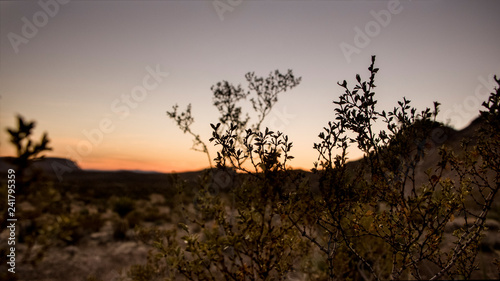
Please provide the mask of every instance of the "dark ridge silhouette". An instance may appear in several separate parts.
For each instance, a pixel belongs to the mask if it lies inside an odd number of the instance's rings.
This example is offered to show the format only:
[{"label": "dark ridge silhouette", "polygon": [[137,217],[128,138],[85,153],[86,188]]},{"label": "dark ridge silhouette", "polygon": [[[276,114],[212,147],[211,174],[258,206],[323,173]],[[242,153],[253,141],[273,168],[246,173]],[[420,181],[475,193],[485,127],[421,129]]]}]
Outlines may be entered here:
[{"label": "dark ridge silhouette", "polygon": [[[32,169],[40,170],[47,173],[54,173],[54,167],[65,167],[67,171],[77,171],[82,169],[75,163],[71,160],[65,158],[53,157],[45,157],[40,159],[36,160],[32,163],[31,168]],[[0,168],[3,172],[9,169],[14,169],[17,167],[13,164],[16,157],[0,157]]]}]

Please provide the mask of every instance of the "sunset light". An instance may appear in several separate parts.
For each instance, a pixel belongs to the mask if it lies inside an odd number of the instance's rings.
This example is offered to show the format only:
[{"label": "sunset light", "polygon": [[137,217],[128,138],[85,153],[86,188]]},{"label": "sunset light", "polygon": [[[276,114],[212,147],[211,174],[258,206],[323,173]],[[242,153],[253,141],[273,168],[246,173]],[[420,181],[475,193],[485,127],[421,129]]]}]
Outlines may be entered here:
[{"label": "sunset light", "polygon": [[[211,136],[210,123],[218,123],[218,112],[212,105],[211,86],[224,80],[249,90],[244,76],[248,71],[264,77],[272,71],[292,69],[303,80],[297,87],[280,95],[278,102],[262,125],[285,132],[293,142],[291,167],[309,170],[318,156],[312,148],[322,127],[335,118],[332,101],[343,92],[336,82],[346,80],[352,84],[356,74],[367,76],[366,68],[372,55],[377,55],[380,71],[376,91],[380,109],[391,110],[404,95],[418,108],[432,107],[432,102],[437,99],[442,103],[440,120],[461,129],[477,116],[481,103],[493,88],[493,75],[500,73],[500,57],[498,53],[498,4],[494,1],[353,1],[243,1],[238,6],[229,8],[210,1],[137,1],[109,2],[52,0],[35,2],[1,2],[0,103],[0,156],[13,156],[14,150],[4,129],[14,126],[17,113],[37,123],[37,133],[47,132],[54,149],[47,155],[72,159],[85,169],[119,170],[124,169],[168,172],[198,170],[208,167],[207,155],[191,150],[192,138],[184,134],[166,114],[177,103],[182,110],[191,102],[194,120],[193,129],[208,145],[213,159],[216,149],[207,141]],[[248,100],[242,106],[251,116],[255,116]],[[361,156],[354,149],[349,157],[355,159]]]}]

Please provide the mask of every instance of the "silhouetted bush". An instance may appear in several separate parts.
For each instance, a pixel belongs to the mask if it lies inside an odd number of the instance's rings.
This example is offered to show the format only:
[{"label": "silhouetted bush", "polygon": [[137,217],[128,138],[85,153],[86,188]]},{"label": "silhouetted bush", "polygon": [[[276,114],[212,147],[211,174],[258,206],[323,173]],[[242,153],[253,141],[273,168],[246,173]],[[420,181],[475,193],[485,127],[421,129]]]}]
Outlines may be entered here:
[{"label": "silhouetted bush", "polygon": [[50,141],[46,132],[42,136],[40,141],[36,142],[32,140],[32,136],[35,125],[35,121],[25,121],[21,115],[17,115],[18,128],[7,128],[7,131],[10,136],[10,142],[16,147],[16,158],[13,159],[13,163],[16,167],[15,171],[16,183],[16,193],[17,197],[23,196],[27,195],[32,184],[36,181],[39,176],[39,171],[36,170],[30,165],[44,157],[41,153],[52,150],[49,146]]},{"label": "silhouetted bush", "polygon": [[[154,246],[164,261],[163,267],[157,264],[161,259],[150,260],[144,269],[155,271],[156,275],[178,280],[182,277],[188,280],[259,280],[282,279],[295,269],[307,274],[306,279],[414,279],[470,278],[476,269],[475,259],[485,221],[499,187],[500,163],[499,123],[500,93],[498,88],[483,105],[488,110],[480,112],[485,123],[478,133],[480,137],[475,145],[463,144],[461,153],[456,154],[434,138],[436,130],[446,133],[445,126],[436,121],[440,104],[434,101],[434,108],[420,111],[410,106],[410,100],[403,98],[392,111],[378,110],[374,92],[377,69],[373,56],[367,82],[356,74],[356,85],[350,90],[346,81],[338,84],[346,91],[335,102],[335,120],[330,122],[319,135],[320,142],[313,145],[319,156],[313,170],[318,181],[318,189],[299,173],[293,173],[287,168],[292,144],[285,134],[268,129],[260,130],[263,119],[277,100],[277,94],[288,86],[296,86],[301,79],[294,79],[290,70],[286,76],[276,72],[266,79],[248,75],[249,87],[258,97],[251,100],[259,119],[255,125],[249,125],[249,118],[237,104],[250,94],[224,81],[214,86],[214,105],[222,113],[218,124],[211,124],[213,131],[210,141],[219,148],[215,160],[219,170],[230,168],[243,172],[232,181],[228,197],[221,196],[208,178],[218,170],[212,170],[200,182],[201,188],[195,200],[196,213],[188,213],[185,223],[179,224],[185,244],[179,244],[175,233],[159,235]],[[209,155],[207,147],[200,136],[190,131],[193,120],[190,106],[181,114],[176,106],[168,114],[184,132],[190,133],[196,139],[194,148]],[[428,146],[440,145],[438,161],[426,164],[431,168],[421,172],[419,166],[427,156]],[[347,149],[352,143],[364,153],[364,159],[355,163],[347,163]],[[457,217],[465,219],[465,225],[457,225],[452,237],[445,235],[445,226]],[[386,129],[375,131],[374,124],[378,119],[386,124]],[[202,230],[198,235],[192,232],[193,225],[199,225]],[[322,253],[323,260],[317,258],[311,244]],[[300,258],[310,261],[301,264]]]},{"label": "silhouetted bush", "polygon": [[120,217],[124,217],[129,213],[134,210],[135,206],[135,201],[127,197],[121,197],[114,200],[113,201],[113,211],[117,213]]},{"label": "silhouetted bush", "polygon": [[127,237],[127,232],[130,228],[129,222],[125,219],[122,218],[118,218],[113,221],[113,238],[116,240],[125,240]]}]

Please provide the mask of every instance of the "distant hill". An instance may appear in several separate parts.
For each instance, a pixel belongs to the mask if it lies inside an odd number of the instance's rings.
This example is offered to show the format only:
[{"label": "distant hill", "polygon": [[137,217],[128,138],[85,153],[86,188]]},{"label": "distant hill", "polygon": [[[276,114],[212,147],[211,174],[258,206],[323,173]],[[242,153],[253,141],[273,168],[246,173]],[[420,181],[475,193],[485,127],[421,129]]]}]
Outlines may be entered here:
[{"label": "distant hill", "polygon": [[[67,171],[80,171],[81,169],[76,163],[70,160],[65,158],[51,157],[46,157],[41,159],[34,162],[31,169],[40,170],[49,173],[54,173],[54,167],[58,167],[65,166]],[[4,172],[10,169],[14,169],[17,167],[13,164],[16,157],[0,157],[0,171]]]},{"label": "distant hill", "polygon": [[[443,145],[457,155],[463,155],[464,150],[462,146],[463,141],[467,141],[470,147],[476,145],[478,140],[478,130],[484,125],[484,120],[480,117],[478,117],[467,126],[461,130],[456,130],[450,127],[437,122],[432,124],[433,128],[425,143],[420,145],[424,145],[425,157],[416,165],[415,174],[415,182],[417,186],[421,185],[428,182],[428,177],[425,172],[429,170],[435,171],[438,166],[438,164],[441,160],[440,149]],[[348,170],[354,171],[362,168],[363,159],[356,159],[348,162],[346,166]],[[443,177],[448,177],[453,180],[458,181],[458,175],[453,171],[449,165],[447,165],[443,174]],[[417,145],[415,142],[415,147],[407,151],[411,155],[415,155],[417,149]],[[410,188],[410,184],[408,181],[408,188]]]}]

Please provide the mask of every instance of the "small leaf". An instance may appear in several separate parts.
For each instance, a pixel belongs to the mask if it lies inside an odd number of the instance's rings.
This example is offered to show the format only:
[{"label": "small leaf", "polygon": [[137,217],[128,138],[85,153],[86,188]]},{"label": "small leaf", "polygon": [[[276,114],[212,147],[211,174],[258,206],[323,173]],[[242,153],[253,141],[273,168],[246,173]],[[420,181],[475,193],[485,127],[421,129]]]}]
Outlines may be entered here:
[{"label": "small leaf", "polygon": [[187,225],[183,223],[178,223],[178,226],[182,228],[184,230],[189,233],[189,229]]}]

